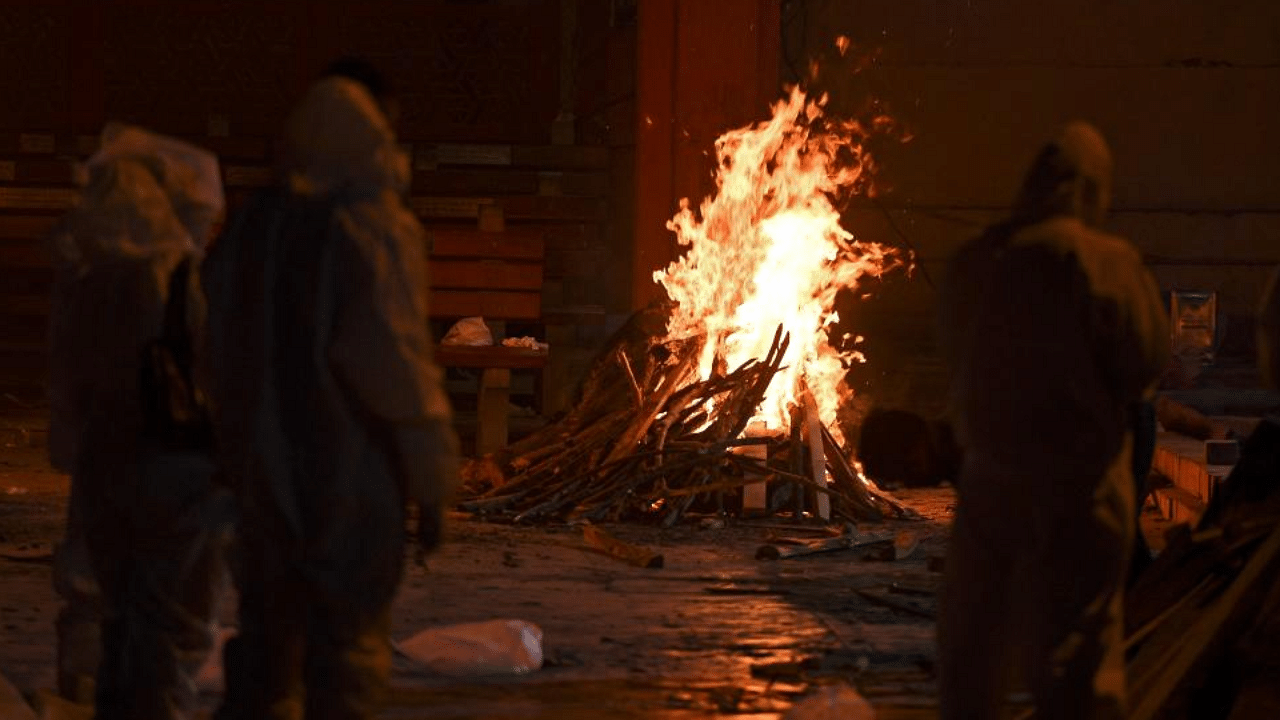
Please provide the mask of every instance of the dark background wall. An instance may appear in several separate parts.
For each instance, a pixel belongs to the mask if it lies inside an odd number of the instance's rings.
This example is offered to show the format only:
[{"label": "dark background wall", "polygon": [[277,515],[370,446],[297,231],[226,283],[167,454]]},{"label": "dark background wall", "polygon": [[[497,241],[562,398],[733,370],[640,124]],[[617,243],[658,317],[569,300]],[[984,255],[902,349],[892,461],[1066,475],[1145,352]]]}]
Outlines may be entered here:
[{"label": "dark background wall", "polygon": [[[1140,248],[1163,289],[1216,290],[1227,327],[1218,368],[1206,372],[1199,383],[1253,384],[1251,314],[1268,275],[1280,258],[1280,133],[1280,5],[1266,0],[1044,0],[1032,3],[1015,0],[789,0],[783,4],[784,69],[805,72],[807,57],[825,58],[818,85],[830,92],[832,110],[857,112],[874,96],[913,136],[909,143],[886,142],[878,149],[884,191],[877,203],[853,204],[845,215],[845,225],[859,237],[918,249],[919,269],[912,279],[888,277],[871,302],[846,314],[869,339],[870,366],[860,373],[887,402],[939,408],[939,371],[929,323],[936,294],[927,279],[938,280],[944,261],[967,237],[1005,212],[1033,155],[1059,124],[1076,118],[1094,122],[1111,142],[1115,163],[1114,208],[1109,225]],[[832,44],[836,35],[848,35],[854,47],[841,59]]]},{"label": "dark background wall", "polygon": [[0,129],[96,132],[105,118],[139,122],[165,132],[188,135],[275,135],[288,108],[318,71],[339,54],[358,54],[376,62],[399,88],[403,110],[402,134],[409,140],[546,143],[559,105],[560,17],[556,0],[510,0],[503,2],[464,2],[373,0],[353,3],[309,0],[6,0],[0,3],[0,90],[6,99]]},{"label": "dark background wall", "polygon": [[542,324],[514,330],[547,335],[556,347],[543,387],[548,405],[560,404],[592,350],[604,339],[608,324],[626,313],[633,114],[635,9],[622,3],[575,0],[366,0],[354,3],[320,0],[0,0],[0,320],[0,386],[33,403],[41,396],[49,271],[40,236],[66,208],[73,164],[89,155],[105,121],[126,121],[190,139],[219,153],[232,203],[266,180],[274,140],[291,106],[327,63],[344,54],[366,57],[387,75],[400,100],[399,135],[414,159],[413,205],[429,224],[474,224],[477,203],[496,202],[506,208],[508,225],[536,226],[546,233]]},{"label": "dark background wall", "polygon": [[[941,266],[962,241],[1005,212],[1029,160],[1058,124],[1077,117],[1094,121],[1112,141],[1116,162],[1114,227],[1142,250],[1163,288],[1218,291],[1227,328],[1219,372],[1200,381],[1253,383],[1250,312],[1280,254],[1279,126],[1280,6],[1268,0],[778,0],[367,0],[357,3],[299,0],[0,0],[0,350],[0,364],[40,377],[43,324],[37,298],[47,291],[47,269],[34,260],[35,236],[61,212],[58,197],[37,192],[67,185],[69,163],[85,156],[106,119],[128,120],[194,139],[222,153],[233,195],[254,184],[286,111],[326,61],[345,53],[365,55],[381,65],[401,92],[404,111],[401,134],[415,155],[417,205],[429,222],[469,222],[476,198],[507,201],[516,221],[547,229],[543,330],[556,349],[546,377],[548,409],[562,404],[596,348],[642,298],[637,285],[675,250],[662,226],[682,196],[707,187],[713,163],[703,155],[718,132],[764,116],[779,82],[806,76],[811,58],[822,67],[815,88],[830,92],[832,113],[862,113],[874,98],[913,138],[877,145],[881,195],[846,207],[844,224],[860,238],[915,249],[918,269],[871,284],[875,298],[843,309],[848,326],[867,336],[870,362],[853,377],[880,402],[937,410],[942,378],[930,323]],[[473,145],[525,148],[522,161],[496,167],[450,167],[439,162],[442,142],[464,157]],[[660,153],[638,120],[654,114],[643,104],[657,97],[669,126]],[[832,44],[839,34],[851,37],[853,49],[841,58]],[[15,204],[14,189],[38,191]]]}]

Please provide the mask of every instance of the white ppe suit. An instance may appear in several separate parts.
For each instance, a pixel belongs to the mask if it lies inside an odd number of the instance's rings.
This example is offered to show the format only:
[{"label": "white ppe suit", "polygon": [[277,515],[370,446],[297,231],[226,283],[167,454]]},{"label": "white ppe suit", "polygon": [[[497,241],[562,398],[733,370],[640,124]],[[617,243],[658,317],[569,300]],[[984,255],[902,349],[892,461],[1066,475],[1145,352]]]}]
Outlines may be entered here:
[{"label": "white ppe suit", "polygon": [[1168,355],[1167,321],[1156,285],[1132,245],[1097,228],[1108,202],[1111,162],[1104,140],[1089,125],[1073,124],[1043,150],[1029,172],[1010,220],[994,227],[962,249],[951,262],[940,299],[940,338],[952,374],[951,416],[966,459],[957,485],[959,499],[947,562],[939,628],[942,718],[997,718],[1012,667],[1025,666],[1040,718],[1122,717],[1124,704],[1121,598],[1135,526],[1134,493],[1131,464],[1134,408],[1151,392]]},{"label": "white ppe suit", "polygon": [[390,667],[389,606],[402,574],[406,501],[417,502],[427,520],[436,520],[456,482],[457,447],[428,328],[425,232],[400,198],[408,181],[408,163],[380,110],[362,85],[336,76],[316,83],[288,121],[282,177],[233,217],[204,264],[203,279],[209,302],[207,376],[221,461],[237,492],[241,514],[240,633],[226,648],[227,695],[218,717],[254,719],[370,718]]}]

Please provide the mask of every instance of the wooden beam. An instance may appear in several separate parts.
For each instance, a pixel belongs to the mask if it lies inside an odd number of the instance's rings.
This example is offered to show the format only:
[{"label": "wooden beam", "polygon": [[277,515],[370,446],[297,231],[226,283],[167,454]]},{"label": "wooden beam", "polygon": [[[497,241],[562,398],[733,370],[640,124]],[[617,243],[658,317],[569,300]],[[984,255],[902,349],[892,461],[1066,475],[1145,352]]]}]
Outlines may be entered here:
[{"label": "wooden beam", "polygon": [[430,262],[429,269],[430,287],[435,288],[498,290],[541,290],[544,270],[541,264],[504,262],[500,260],[446,260]]},{"label": "wooden beam", "polygon": [[479,457],[501,450],[507,445],[508,437],[509,406],[511,383],[511,369],[490,367],[483,370],[481,378],[478,401],[478,424],[476,438],[476,452]]},{"label": "wooden beam", "polygon": [[[479,316],[489,319],[534,320],[540,318],[541,296],[540,292],[522,291],[486,291],[441,289],[430,291],[429,302],[431,318],[457,318]],[[44,313],[48,312],[48,299],[43,302]],[[28,309],[29,303],[22,308]]]}]

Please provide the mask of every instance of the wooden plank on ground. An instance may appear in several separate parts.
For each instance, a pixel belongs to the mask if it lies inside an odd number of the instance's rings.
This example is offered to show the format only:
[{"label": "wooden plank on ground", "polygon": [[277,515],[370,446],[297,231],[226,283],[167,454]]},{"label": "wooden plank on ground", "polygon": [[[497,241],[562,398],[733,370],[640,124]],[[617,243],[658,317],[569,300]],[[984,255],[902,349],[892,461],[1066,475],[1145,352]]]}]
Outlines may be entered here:
[{"label": "wooden plank on ground", "polygon": [[636,567],[653,569],[663,567],[664,562],[663,554],[654,552],[646,548],[627,543],[592,525],[583,525],[583,532],[584,541],[590,547]]},{"label": "wooden plank on ground", "polygon": [[542,286],[542,265],[533,263],[516,263],[497,260],[436,260],[429,264],[430,286],[434,288],[524,290],[539,290]]}]

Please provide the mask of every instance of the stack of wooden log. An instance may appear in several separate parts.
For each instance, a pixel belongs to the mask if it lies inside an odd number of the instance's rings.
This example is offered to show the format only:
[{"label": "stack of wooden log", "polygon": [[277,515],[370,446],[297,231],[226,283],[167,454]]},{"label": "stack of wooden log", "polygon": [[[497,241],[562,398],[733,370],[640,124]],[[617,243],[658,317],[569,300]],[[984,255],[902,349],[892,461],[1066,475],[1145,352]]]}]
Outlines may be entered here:
[{"label": "stack of wooden log", "polygon": [[[1126,597],[1126,637],[1131,720],[1171,717],[1220,718],[1277,717],[1273,713],[1280,705],[1280,688],[1274,683],[1280,672],[1280,512],[1280,425],[1265,420],[1244,445],[1240,461],[1196,528],[1175,526],[1162,553],[1137,579]],[[1259,716],[1259,707],[1270,708]]]},{"label": "stack of wooden log", "polygon": [[[698,363],[705,337],[660,342],[641,335],[614,344],[597,360],[584,382],[578,402],[563,416],[522,441],[478,462],[488,469],[488,487],[474,485],[460,506],[465,511],[517,522],[633,520],[673,525],[691,510],[733,511],[736,495],[744,486],[773,481],[769,510],[802,514],[821,506],[831,518],[864,519],[907,516],[909,511],[862,479],[813,409],[796,411],[790,432],[758,436],[743,436],[786,354],[788,339],[779,327],[767,356],[731,369],[721,367],[707,379],[699,378]],[[765,453],[743,453],[742,446],[767,446]]]}]

